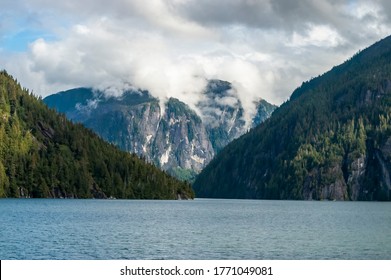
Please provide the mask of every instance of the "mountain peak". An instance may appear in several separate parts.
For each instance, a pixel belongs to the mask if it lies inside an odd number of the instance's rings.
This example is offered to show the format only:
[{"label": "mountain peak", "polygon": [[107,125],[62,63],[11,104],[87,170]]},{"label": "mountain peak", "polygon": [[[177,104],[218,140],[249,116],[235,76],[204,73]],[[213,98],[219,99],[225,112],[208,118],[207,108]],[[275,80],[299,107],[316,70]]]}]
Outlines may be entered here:
[{"label": "mountain peak", "polygon": [[[79,89],[86,99],[77,96],[77,89],[69,91],[70,95],[66,97],[66,93],[55,94],[44,99],[48,105],[55,108],[77,122],[81,122],[96,132],[105,139],[124,150],[132,152],[144,157],[149,161],[183,179],[183,174],[194,174],[199,172],[213,157],[220,150],[231,141],[246,132],[245,122],[243,120],[243,108],[230,83],[218,80],[211,80],[205,92],[205,99],[197,104],[197,112],[191,109],[187,104],[176,98],[169,98],[162,108],[159,100],[151,96],[147,91],[127,92],[120,97],[113,97],[105,98],[102,93],[98,92],[87,94],[85,89]],[[276,107],[272,105],[266,107],[264,102],[259,106],[260,110],[253,122],[254,126],[265,120]]]}]

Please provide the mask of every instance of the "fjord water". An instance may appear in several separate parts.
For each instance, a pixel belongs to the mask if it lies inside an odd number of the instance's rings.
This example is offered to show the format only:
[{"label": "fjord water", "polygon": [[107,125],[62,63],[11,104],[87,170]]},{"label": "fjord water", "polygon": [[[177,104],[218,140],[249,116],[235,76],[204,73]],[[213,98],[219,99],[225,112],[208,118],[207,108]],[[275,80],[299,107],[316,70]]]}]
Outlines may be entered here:
[{"label": "fjord water", "polygon": [[94,200],[12,199],[1,199],[0,204],[0,259],[194,259],[391,259],[391,203],[367,202],[272,201],[256,200],[223,200],[197,199],[193,201]]}]

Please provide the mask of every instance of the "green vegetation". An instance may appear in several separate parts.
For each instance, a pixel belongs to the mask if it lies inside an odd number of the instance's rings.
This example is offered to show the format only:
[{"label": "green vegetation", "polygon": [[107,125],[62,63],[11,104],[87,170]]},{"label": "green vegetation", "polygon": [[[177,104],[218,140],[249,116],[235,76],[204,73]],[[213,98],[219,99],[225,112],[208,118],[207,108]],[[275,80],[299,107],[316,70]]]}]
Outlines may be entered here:
[{"label": "green vegetation", "polygon": [[198,196],[207,197],[280,199],[328,199],[351,200],[391,200],[391,185],[390,181],[391,161],[391,36],[356,55],[345,63],[318,77],[304,83],[294,91],[290,99],[274,112],[271,118],[224,149],[204,170],[197,178],[194,187]]},{"label": "green vegetation", "polygon": [[3,70],[0,74],[0,197],[32,197],[99,198],[160,199],[193,198],[194,194],[190,186],[173,178],[152,165],[147,163],[136,156],[119,150],[112,145],[105,142],[91,131],[78,124],[74,124],[66,119],[65,115],[60,115],[53,110],[47,108],[42,101],[24,89],[10,76]]},{"label": "green vegetation", "polygon": [[167,172],[176,178],[182,181],[186,181],[187,182],[192,183],[194,182],[197,175],[197,174],[194,170],[190,169],[185,169],[180,167],[176,167],[169,170]]}]

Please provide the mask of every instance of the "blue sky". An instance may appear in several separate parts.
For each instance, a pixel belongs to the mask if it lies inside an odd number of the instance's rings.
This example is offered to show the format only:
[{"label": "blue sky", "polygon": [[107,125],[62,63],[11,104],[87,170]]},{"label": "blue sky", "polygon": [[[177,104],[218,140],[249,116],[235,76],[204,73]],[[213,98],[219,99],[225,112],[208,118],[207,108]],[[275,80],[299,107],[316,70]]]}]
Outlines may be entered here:
[{"label": "blue sky", "polygon": [[222,79],[233,83],[237,94],[251,115],[253,111],[253,102],[262,98],[277,104],[287,100],[294,89],[304,81],[323,73],[333,66],[341,63],[358,51],[389,35],[390,27],[391,4],[385,0],[358,1],[262,0],[255,1],[245,0],[151,0],[147,1],[115,0],[109,2],[101,0],[67,1],[35,0],[4,0],[0,14],[0,66],[12,74],[26,87],[43,96],[74,87],[87,86],[119,92],[128,84],[148,90],[154,95],[162,99],[174,96],[190,104],[200,100],[207,79]]},{"label": "blue sky", "polygon": [[25,28],[26,29],[17,30],[13,33],[11,32],[6,34],[2,36],[0,44],[4,52],[25,52],[29,50],[29,45],[35,41],[39,38],[43,38],[44,40],[49,41],[54,39],[54,35],[45,33],[45,30],[36,30]]}]

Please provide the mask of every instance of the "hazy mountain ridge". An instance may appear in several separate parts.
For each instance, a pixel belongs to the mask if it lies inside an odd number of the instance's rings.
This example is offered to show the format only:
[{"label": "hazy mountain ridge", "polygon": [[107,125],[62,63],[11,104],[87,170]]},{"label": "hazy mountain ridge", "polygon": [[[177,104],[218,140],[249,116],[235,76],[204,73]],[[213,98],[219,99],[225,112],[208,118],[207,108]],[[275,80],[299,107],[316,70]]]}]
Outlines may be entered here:
[{"label": "hazy mountain ridge", "polygon": [[198,196],[205,197],[279,199],[391,200],[391,185],[390,181],[391,163],[390,151],[391,131],[391,37],[387,37],[326,73],[305,83],[293,92],[291,99],[279,107],[267,121],[229,145],[211,162],[197,178],[194,187]]},{"label": "hazy mountain ridge", "polygon": [[[203,100],[198,103],[196,109],[201,112],[201,116],[184,103],[177,99],[171,97],[166,103],[164,109],[160,107],[160,102],[146,91],[130,90],[126,92],[120,97],[108,97],[102,92],[82,88],[59,93],[47,97],[43,100],[47,105],[67,115],[70,119],[82,123],[96,132],[103,138],[124,150],[136,153],[149,161],[181,178],[188,178],[202,170],[215,154],[231,141],[247,131],[246,123],[243,118],[243,108],[239,100],[232,91],[232,85],[226,81],[212,80],[205,91]],[[256,125],[267,119],[276,107],[263,100],[257,104],[258,113],[254,118],[252,125]]]}]

